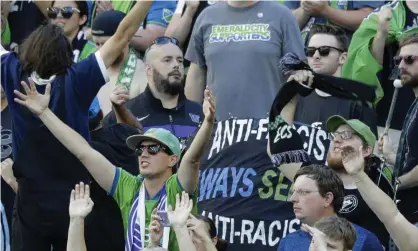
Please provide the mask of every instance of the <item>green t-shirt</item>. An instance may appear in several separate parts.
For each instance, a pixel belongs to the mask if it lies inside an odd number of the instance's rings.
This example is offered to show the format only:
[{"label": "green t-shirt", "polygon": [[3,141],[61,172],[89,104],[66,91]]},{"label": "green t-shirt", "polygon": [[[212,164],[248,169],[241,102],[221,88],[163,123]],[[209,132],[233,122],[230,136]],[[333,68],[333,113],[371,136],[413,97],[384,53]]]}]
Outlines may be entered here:
[{"label": "green t-shirt", "polygon": [[[144,180],[139,176],[134,176],[119,167],[116,171],[114,180],[110,194],[111,194],[118,204],[121,211],[123,221],[125,236],[126,239],[126,233],[128,226],[129,215],[136,195],[139,191]],[[176,174],[173,174],[166,182],[167,203],[175,209],[176,194],[181,193],[183,190],[179,182]],[[150,199],[146,199],[145,203],[146,217],[145,246],[148,246],[149,242],[149,231],[148,227],[150,223],[151,215],[152,211],[157,205],[159,198],[154,198]],[[170,236],[168,250],[173,251],[179,251],[178,245],[174,231],[170,228]],[[193,208],[192,213],[197,214],[197,193],[195,193],[193,197]]]},{"label": "green t-shirt", "polygon": [[2,31],[1,38],[1,42],[6,45],[10,45],[11,39],[10,28],[8,22],[5,26],[4,30]]}]

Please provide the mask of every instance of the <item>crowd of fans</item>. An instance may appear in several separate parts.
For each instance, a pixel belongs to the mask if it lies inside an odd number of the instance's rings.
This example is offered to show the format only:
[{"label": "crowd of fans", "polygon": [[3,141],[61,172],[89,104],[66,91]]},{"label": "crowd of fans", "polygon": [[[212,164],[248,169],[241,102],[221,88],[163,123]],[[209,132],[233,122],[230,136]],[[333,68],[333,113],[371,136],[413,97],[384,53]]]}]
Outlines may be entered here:
[{"label": "crowd of fans", "polygon": [[111,0],[61,1],[1,1],[1,251],[42,251],[115,250],[223,251],[227,250],[332,251],[414,251],[418,250],[418,8],[418,1],[408,0],[380,1],[307,0],[295,1],[234,1],[160,0],[115,1]]}]

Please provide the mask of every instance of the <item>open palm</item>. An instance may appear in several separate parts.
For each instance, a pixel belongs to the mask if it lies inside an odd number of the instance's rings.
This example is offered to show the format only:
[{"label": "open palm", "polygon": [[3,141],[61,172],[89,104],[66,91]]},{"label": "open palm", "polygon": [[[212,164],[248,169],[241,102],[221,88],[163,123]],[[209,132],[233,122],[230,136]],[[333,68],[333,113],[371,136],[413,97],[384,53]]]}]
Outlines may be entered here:
[{"label": "open palm", "polygon": [[40,115],[48,106],[50,99],[50,95],[51,85],[47,84],[45,91],[43,95],[39,93],[38,92],[34,83],[33,80],[29,79],[30,84],[30,88],[23,80],[21,83],[22,86],[26,94],[26,95],[16,90],[14,92],[15,96],[16,94],[15,102],[20,104],[26,107],[32,112],[37,115]]},{"label": "open palm", "polygon": [[353,175],[359,173],[362,169],[364,165],[364,161],[363,150],[361,146],[358,150],[353,147],[349,146],[344,146],[341,154],[342,156],[342,161],[346,172]]},{"label": "open palm", "polygon": [[175,209],[173,212],[169,207],[168,213],[168,217],[171,224],[172,225],[181,227],[185,225],[190,213],[192,210],[193,206],[193,202],[189,199],[189,195],[183,191],[181,201],[180,199],[180,195],[176,193],[176,202]]},{"label": "open palm", "polygon": [[89,185],[84,185],[84,183],[80,182],[81,183],[76,185],[75,189],[72,190],[70,199],[69,212],[70,218],[85,218],[91,211],[94,205],[94,204],[90,197],[90,192]]},{"label": "open palm", "polygon": [[215,117],[215,105],[216,103],[215,98],[211,90],[210,89],[206,89],[204,93],[203,111],[206,120],[213,122]]}]

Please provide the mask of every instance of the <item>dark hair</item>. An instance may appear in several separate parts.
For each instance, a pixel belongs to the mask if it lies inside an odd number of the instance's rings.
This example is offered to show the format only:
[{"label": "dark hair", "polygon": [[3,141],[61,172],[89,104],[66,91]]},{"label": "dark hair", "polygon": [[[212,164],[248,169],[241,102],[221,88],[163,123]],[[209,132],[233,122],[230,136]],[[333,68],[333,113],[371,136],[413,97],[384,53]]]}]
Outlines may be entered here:
[{"label": "dark hair", "polygon": [[[89,13],[88,4],[86,0],[74,0],[74,1],[77,6],[77,7],[80,11],[79,15],[81,16],[79,17],[86,16],[86,21],[79,27],[82,28],[88,21]],[[53,6],[55,4],[55,0],[51,2],[51,6]]]},{"label": "dark hair", "polygon": [[344,30],[344,29],[334,25],[324,24],[314,24],[311,29],[309,33],[309,39],[310,39],[316,34],[325,34],[334,36],[342,50],[347,51],[348,49],[349,44],[349,40]]},{"label": "dark hair", "polygon": [[335,212],[338,212],[341,208],[343,204],[344,196],[344,186],[342,181],[340,177],[336,173],[336,172],[329,167],[324,165],[319,165],[314,164],[306,166],[299,169],[294,178],[294,182],[300,176],[305,175],[309,178],[315,181],[318,187],[318,191],[322,197],[325,197],[328,192],[332,193],[334,197],[332,204]]},{"label": "dark hair", "polygon": [[357,236],[355,228],[353,226],[347,219],[336,216],[329,217],[323,218],[317,222],[314,226],[316,228],[325,234],[329,238],[336,241],[343,241],[344,250],[352,250],[357,239]]},{"label": "dark hair", "polygon": [[414,43],[418,44],[418,33],[414,33],[412,34],[411,34],[405,37],[401,40],[399,44],[400,48],[401,48],[407,45],[412,44],[416,44]]},{"label": "dark hair", "polygon": [[[213,220],[206,216],[198,215],[197,214],[196,218],[205,222],[208,226],[209,230],[209,234],[212,239],[216,237],[217,237],[217,230]],[[216,249],[219,251],[226,251],[228,246],[228,242],[222,239],[218,238],[217,240]]]},{"label": "dark hair", "polygon": [[99,126],[101,121],[102,121],[103,117],[103,113],[101,109],[95,117],[89,119],[89,129],[90,131],[94,130]]},{"label": "dark hair", "polygon": [[68,67],[73,63],[73,52],[68,38],[63,34],[63,30],[59,26],[52,24],[46,24],[40,26],[28,36],[21,46],[19,53],[19,58],[25,72],[30,73],[34,71],[42,78],[48,78],[55,74],[63,74]]}]

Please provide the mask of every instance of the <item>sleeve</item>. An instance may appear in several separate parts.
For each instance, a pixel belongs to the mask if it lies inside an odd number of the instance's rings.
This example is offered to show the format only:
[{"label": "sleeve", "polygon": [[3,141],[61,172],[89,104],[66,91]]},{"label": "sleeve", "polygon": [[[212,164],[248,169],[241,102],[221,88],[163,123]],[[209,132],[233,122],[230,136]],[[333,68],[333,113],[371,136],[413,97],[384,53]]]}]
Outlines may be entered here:
[{"label": "sleeve", "polygon": [[[381,86],[377,74],[384,68],[376,60],[371,53],[370,48],[372,46],[373,40],[377,32],[378,24],[378,17],[377,13],[380,9],[377,9],[366,18],[362,22],[360,26],[353,35],[348,51],[347,59],[342,69],[342,77],[358,81],[377,88],[376,103],[383,97],[383,90]],[[393,31],[390,31],[387,42],[394,38]],[[396,22],[396,18],[392,18],[392,22]]]},{"label": "sleeve", "polygon": [[199,15],[194,25],[185,57],[187,60],[198,65],[203,68],[204,67],[206,67],[206,61],[204,55],[204,44],[203,33],[202,24],[206,15],[205,15],[207,8]]},{"label": "sleeve", "polygon": [[296,9],[300,7],[300,1],[295,1],[287,0],[282,3],[287,7],[292,10]]},{"label": "sleeve", "polygon": [[371,8],[375,9],[385,4],[385,2],[383,1],[353,1],[352,4],[352,9],[357,10],[363,8]]},{"label": "sleeve", "polygon": [[17,53],[10,52],[3,50],[0,51],[1,59],[1,86],[9,101],[13,100],[14,96],[13,92],[15,88],[14,84],[19,83],[19,87],[20,85],[20,81],[16,80],[17,76],[17,72],[21,67],[19,60],[16,54]]},{"label": "sleeve", "polygon": [[286,236],[285,238],[281,239],[281,241],[279,243],[277,251],[289,251],[291,250],[287,250],[286,246],[287,240]]},{"label": "sleeve", "polygon": [[[177,174],[174,174],[167,180],[166,185],[167,191],[168,203],[174,208],[175,208],[176,196],[176,194],[181,194],[184,190],[178,178]],[[198,190],[197,188],[193,195],[188,195],[192,197],[193,202],[193,206],[192,213],[196,215],[198,213],[197,208]]]},{"label": "sleeve", "polygon": [[100,55],[100,51],[95,52],[97,53],[92,54],[85,59],[80,61],[79,63],[73,65],[71,71],[73,75],[74,81],[72,81],[73,87],[78,95],[77,99],[81,102],[85,103],[86,107],[89,107],[94,98],[97,94],[101,87],[109,81],[109,77],[108,72],[102,59]]},{"label": "sleeve", "polygon": [[10,66],[15,64],[18,63],[18,60],[16,56],[12,56],[14,55],[12,53],[7,51],[2,47],[0,51],[1,61],[1,85],[4,91],[6,92],[6,84],[9,71],[7,70],[11,67]]},{"label": "sleeve", "polygon": [[120,207],[124,205],[130,201],[135,195],[137,191],[137,189],[141,184],[142,183],[137,177],[130,174],[126,171],[120,168],[117,168],[115,174],[111,190],[109,194],[113,197]]},{"label": "sleeve", "polygon": [[106,126],[107,127],[112,125],[116,123],[116,115],[114,111],[111,111],[111,112],[107,114],[104,118],[102,122],[104,126]]},{"label": "sleeve", "polygon": [[284,8],[283,14],[281,20],[280,18],[280,23],[282,31],[282,54],[283,56],[289,53],[293,53],[297,55],[301,60],[305,60],[306,56],[305,57],[304,44],[300,32],[294,32],[299,30],[299,28],[297,20],[290,10]]},{"label": "sleeve", "polygon": [[158,25],[164,27],[168,27],[168,25],[171,20],[173,15],[176,8],[176,1],[154,1],[151,6],[148,12],[146,19],[146,24],[151,24]]}]

